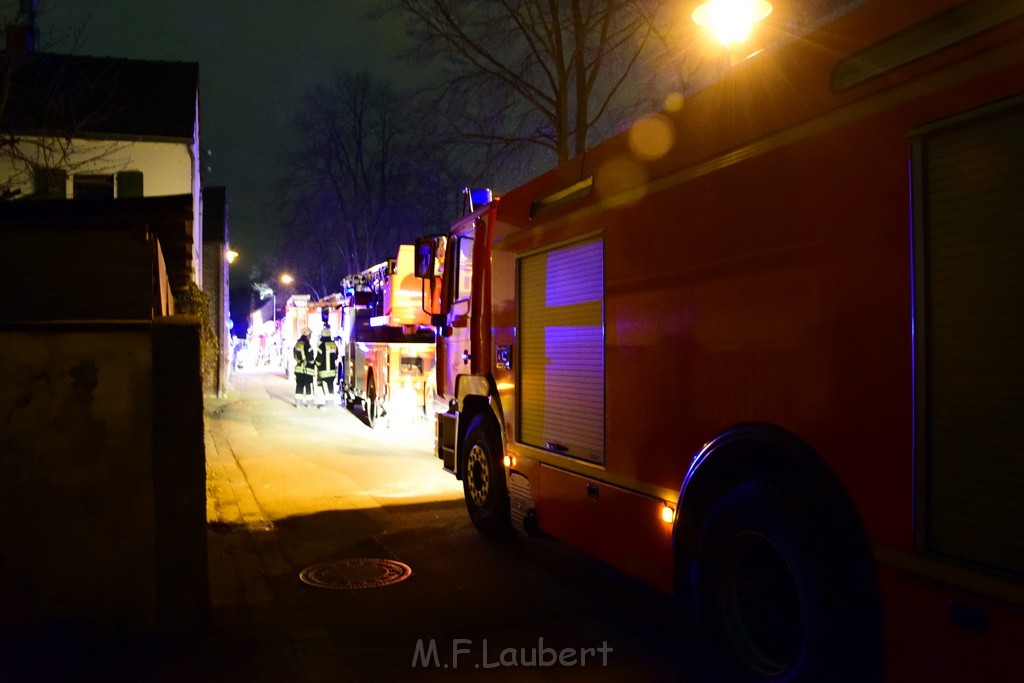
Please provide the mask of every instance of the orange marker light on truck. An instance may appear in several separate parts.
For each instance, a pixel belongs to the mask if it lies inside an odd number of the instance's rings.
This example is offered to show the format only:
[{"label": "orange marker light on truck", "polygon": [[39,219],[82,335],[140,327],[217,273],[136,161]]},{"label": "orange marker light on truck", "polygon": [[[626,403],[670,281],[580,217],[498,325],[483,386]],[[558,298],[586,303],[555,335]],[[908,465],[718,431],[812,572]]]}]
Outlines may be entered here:
[{"label": "orange marker light on truck", "polygon": [[673,508],[666,504],[661,509],[661,518],[663,522],[670,524],[674,521],[675,512]]}]

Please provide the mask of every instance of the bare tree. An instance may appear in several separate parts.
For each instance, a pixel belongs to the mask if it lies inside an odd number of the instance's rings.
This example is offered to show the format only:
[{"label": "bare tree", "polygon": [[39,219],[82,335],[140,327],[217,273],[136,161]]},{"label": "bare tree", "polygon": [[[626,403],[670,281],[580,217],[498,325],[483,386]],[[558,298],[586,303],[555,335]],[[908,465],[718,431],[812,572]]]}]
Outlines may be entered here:
[{"label": "bare tree", "polygon": [[[444,109],[458,136],[482,144],[493,163],[490,172],[511,176],[513,182],[532,175],[539,168],[508,169],[508,163],[532,164],[537,157],[522,152],[530,149],[547,151],[549,162],[562,162],[632,123],[640,116],[663,107],[669,94],[684,95],[719,77],[728,66],[728,54],[711,46],[688,16],[696,1],[664,0],[387,0],[374,16],[399,13],[405,16],[407,31],[414,43],[413,56],[418,59],[440,59],[445,67]],[[795,0],[788,4],[774,30],[779,37],[804,31],[823,17],[865,0]]]},{"label": "bare tree", "polygon": [[[85,168],[93,172],[108,172],[126,165],[118,153],[124,146],[115,141],[75,144],[82,132],[91,131],[118,112],[118,105],[108,97],[109,84],[115,77],[101,60],[76,59],[67,55],[36,53],[38,0],[20,0],[17,13],[10,17],[0,17],[0,21],[6,28],[6,42],[0,57],[0,199],[21,198],[22,188],[63,182],[63,176]],[[59,39],[69,43],[73,51],[80,37],[80,29]],[[40,188],[45,196],[47,188]]]},{"label": "bare tree", "polygon": [[662,0],[391,0],[384,11],[401,11],[408,19],[407,28],[417,47],[417,56],[443,59],[447,69],[447,102],[458,103],[449,110],[459,114],[455,122],[460,134],[498,149],[527,145],[547,149],[558,162],[585,151],[595,136],[605,136],[642,107],[648,79],[657,74],[643,67],[664,58],[667,45],[661,40],[669,31],[658,23],[670,20]]},{"label": "bare tree", "polygon": [[282,255],[307,277],[315,277],[329,290],[341,277],[360,271],[395,254],[399,244],[431,230],[431,224],[453,217],[436,198],[436,189],[451,182],[443,171],[447,164],[440,146],[433,143],[431,118],[418,115],[412,98],[369,76],[340,74],[331,86],[314,87],[293,120],[303,146],[292,156],[280,194],[283,235]]}]

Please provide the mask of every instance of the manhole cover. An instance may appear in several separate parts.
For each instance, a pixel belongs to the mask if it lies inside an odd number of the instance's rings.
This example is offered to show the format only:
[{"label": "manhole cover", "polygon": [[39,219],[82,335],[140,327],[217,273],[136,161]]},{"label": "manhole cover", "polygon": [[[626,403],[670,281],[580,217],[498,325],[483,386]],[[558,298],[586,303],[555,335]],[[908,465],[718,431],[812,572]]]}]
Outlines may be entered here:
[{"label": "manhole cover", "polygon": [[402,581],[412,574],[411,568],[403,563],[394,560],[370,558],[356,558],[329,561],[312,566],[301,571],[299,577],[304,583],[316,587],[334,589],[358,589],[388,586]]}]

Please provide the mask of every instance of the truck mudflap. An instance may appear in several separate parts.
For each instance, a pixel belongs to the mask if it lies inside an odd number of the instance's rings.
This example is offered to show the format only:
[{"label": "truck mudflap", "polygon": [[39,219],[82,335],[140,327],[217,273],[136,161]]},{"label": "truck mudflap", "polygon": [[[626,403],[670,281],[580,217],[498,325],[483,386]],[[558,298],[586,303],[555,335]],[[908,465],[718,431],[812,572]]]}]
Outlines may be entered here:
[{"label": "truck mudflap", "polygon": [[456,450],[458,430],[458,413],[454,411],[450,411],[437,414],[437,456],[442,460],[444,469],[462,479],[457,469]]},{"label": "truck mudflap", "polygon": [[511,472],[509,480],[509,492],[512,524],[519,531],[527,535],[533,535],[538,531],[531,486],[528,478],[517,472]]}]

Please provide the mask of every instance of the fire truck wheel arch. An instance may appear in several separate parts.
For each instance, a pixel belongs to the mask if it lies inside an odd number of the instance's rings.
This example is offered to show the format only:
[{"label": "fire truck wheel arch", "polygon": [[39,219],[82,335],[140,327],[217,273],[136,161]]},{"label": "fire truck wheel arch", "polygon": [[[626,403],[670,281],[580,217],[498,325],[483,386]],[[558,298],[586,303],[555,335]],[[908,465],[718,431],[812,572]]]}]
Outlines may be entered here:
[{"label": "fire truck wheel arch", "polygon": [[[497,388],[492,378],[480,375],[461,375],[456,378],[456,394],[460,416],[460,425],[470,425],[475,416],[480,416],[487,420],[502,447],[499,453],[504,453],[504,431],[498,426],[505,423]],[[468,431],[460,426],[460,437],[464,439]],[[459,469],[455,476],[461,478],[463,470]]]},{"label": "fire truck wheel arch", "polygon": [[[878,681],[881,657],[881,611],[873,559],[865,532],[846,493],[818,455],[788,432],[768,425],[754,424],[739,427],[710,442],[694,461],[682,487],[680,527],[675,532],[677,594],[684,599],[699,630],[709,638],[704,664],[713,680],[758,681],[847,680]],[[744,618],[744,609],[721,609],[725,602],[736,604],[745,601],[763,612],[789,613],[792,619],[773,623]],[[744,594],[740,574],[758,575],[758,582],[776,584],[762,605],[757,594]],[[843,662],[839,671],[821,669],[830,662]],[[842,653],[856,653],[857,662],[846,661]],[[728,664],[743,661],[748,667],[738,670]],[[791,601],[777,604],[780,595],[788,595]],[[753,606],[745,615],[757,613]]]}]

